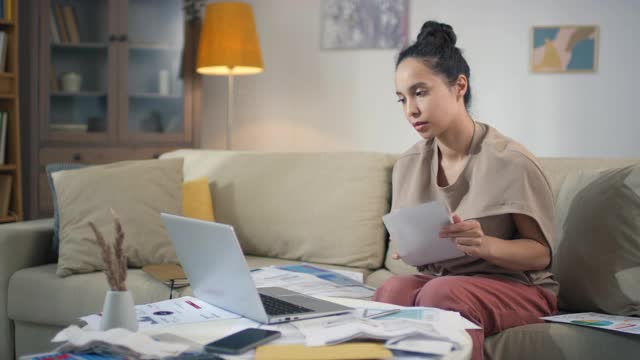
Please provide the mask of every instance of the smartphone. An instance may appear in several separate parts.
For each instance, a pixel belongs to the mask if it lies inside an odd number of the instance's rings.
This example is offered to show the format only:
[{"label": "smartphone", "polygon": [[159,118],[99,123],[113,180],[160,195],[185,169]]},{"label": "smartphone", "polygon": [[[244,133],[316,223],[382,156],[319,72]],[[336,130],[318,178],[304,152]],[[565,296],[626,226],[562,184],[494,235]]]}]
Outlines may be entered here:
[{"label": "smartphone", "polygon": [[271,341],[281,336],[281,332],[277,331],[254,328],[248,328],[207,344],[204,347],[206,352],[228,354],[240,354],[252,349],[260,345]]}]

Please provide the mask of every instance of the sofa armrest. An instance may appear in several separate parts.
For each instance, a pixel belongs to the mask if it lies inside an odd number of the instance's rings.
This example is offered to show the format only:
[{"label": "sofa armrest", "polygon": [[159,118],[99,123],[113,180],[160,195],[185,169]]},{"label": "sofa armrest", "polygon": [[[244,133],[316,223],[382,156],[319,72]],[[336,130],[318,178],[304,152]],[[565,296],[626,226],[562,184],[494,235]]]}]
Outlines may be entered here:
[{"label": "sofa armrest", "polygon": [[53,218],[0,225],[0,359],[14,359],[14,337],[12,324],[9,320],[7,312],[9,280],[14,273],[21,269],[45,264],[49,257],[53,232]]}]

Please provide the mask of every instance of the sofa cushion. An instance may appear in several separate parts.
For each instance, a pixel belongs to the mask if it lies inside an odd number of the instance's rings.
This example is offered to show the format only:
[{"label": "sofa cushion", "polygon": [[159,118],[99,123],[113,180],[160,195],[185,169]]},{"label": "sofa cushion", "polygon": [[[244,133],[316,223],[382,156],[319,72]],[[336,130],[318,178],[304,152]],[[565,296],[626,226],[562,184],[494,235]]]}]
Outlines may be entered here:
[{"label": "sofa cushion", "polygon": [[130,266],[139,267],[147,264],[170,263],[177,262],[175,250],[161,221],[159,213],[166,212],[180,215],[182,211],[182,159],[164,160],[128,161],[74,170],[60,171],[52,173],[57,197],[60,223],[60,244],[58,266],[58,276],[67,276],[73,273],[82,273],[103,269],[104,265],[93,233],[88,225],[89,221],[93,221],[108,241],[112,241],[114,237],[114,227],[109,208],[114,209],[120,217],[125,235],[125,252]]},{"label": "sofa cushion", "polygon": [[557,196],[564,181],[569,175],[580,171],[591,171],[622,167],[638,163],[638,159],[628,158],[629,159],[619,158],[539,158],[544,170],[551,184],[554,195]]},{"label": "sofa cushion", "polygon": [[[78,317],[101,312],[108,286],[105,276],[102,272],[96,272],[85,274],[78,274],[64,278],[56,277],[56,263],[16,271],[12,277],[9,284],[8,315],[10,319],[40,324],[63,326],[79,323]],[[132,293],[136,304],[142,304],[169,299],[170,288],[139,269],[128,269],[127,284]],[[182,295],[188,288],[181,288],[174,291],[174,297]]]},{"label": "sofa cushion", "polygon": [[640,339],[637,335],[623,334],[616,332],[606,331],[574,325],[553,323],[541,323],[511,328],[485,339],[484,348],[485,359],[552,360],[577,359],[631,359],[636,358],[640,347]]},{"label": "sofa cushion", "polygon": [[640,241],[640,165],[600,171],[583,171],[568,175],[562,186],[556,203],[558,242],[553,268],[561,287],[559,296],[561,308],[571,311],[594,311],[625,315],[640,315]]},{"label": "sofa cushion", "polygon": [[390,190],[389,180],[393,159],[390,155],[371,153],[258,153],[199,150],[181,150],[163,155],[162,158],[184,157],[185,180],[207,175],[211,184],[216,220],[234,226],[244,252],[251,255],[356,267],[377,268],[382,264],[386,234],[381,217],[389,210]]}]

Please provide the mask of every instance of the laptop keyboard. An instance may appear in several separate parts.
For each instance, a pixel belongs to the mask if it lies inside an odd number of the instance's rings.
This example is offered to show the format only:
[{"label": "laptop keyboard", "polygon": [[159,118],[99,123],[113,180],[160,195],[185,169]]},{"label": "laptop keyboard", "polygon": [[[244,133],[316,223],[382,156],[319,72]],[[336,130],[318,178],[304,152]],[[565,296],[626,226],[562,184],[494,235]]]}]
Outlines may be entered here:
[{"label": "laptop keyboard", "polygon": [[265,309],[268,315],[274,316],[291,314],[304,313],[312,312],[312,310],[304,307],[293,304],[271,296],[262,294],[259,294]]}]

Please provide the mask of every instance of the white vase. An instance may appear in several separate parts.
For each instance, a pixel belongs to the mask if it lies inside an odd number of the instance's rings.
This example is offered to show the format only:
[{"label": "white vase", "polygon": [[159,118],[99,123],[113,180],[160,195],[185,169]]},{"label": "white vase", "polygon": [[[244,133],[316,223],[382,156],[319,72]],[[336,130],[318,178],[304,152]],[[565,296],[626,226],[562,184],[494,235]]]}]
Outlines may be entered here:
[{"label": "white vase", "polygon": [[80,91],[82,82],[82,77],[80,74],[73,72],[67,72],[62,74],[61,73],[62,83],[62,90],[66,92],[76,92]]},{"label": "white vase", "polygon": [[109,290],[106,294],[100,325],[100,330],[108,330],[114,328],[123,328],[135,332],[139,328],[132,295],[130,291],[113,291]]}]

